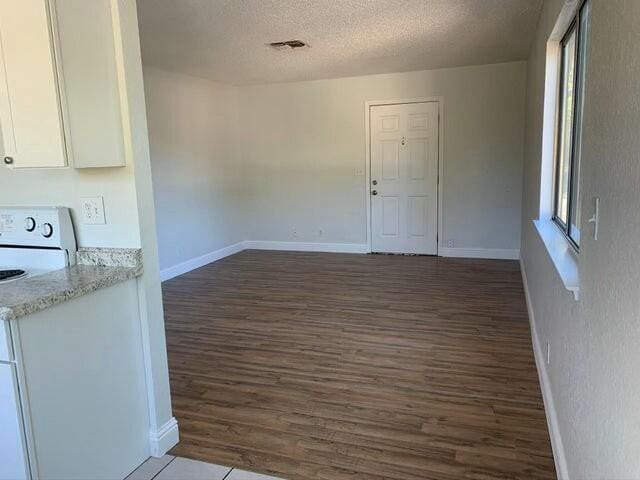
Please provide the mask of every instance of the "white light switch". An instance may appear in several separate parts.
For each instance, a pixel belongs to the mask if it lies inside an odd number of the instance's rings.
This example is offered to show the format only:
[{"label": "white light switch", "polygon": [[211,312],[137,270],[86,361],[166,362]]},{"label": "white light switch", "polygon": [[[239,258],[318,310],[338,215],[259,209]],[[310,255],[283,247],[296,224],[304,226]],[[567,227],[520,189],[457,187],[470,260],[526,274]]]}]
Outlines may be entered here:
[{"label": "white light switch", "polygon": [[95,225],[102,225],[106,224],[103,197],[82,197],[81,201],[82,219],[84,224]]}]

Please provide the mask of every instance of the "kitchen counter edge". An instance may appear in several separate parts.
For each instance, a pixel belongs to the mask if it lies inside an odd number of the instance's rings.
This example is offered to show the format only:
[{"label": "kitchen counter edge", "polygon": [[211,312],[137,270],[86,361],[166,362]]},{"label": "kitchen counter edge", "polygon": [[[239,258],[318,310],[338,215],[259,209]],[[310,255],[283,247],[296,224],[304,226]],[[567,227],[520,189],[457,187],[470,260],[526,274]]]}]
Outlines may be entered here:
[{"label": "kitchen counter edge", "polygon": [[90,248],[81,248],[78,252],[76,265],[37,276],[6,283],[0,287],[0,321],[9,321],[35,313],[67,301],[140,276],[143,272],[142,249]]}]

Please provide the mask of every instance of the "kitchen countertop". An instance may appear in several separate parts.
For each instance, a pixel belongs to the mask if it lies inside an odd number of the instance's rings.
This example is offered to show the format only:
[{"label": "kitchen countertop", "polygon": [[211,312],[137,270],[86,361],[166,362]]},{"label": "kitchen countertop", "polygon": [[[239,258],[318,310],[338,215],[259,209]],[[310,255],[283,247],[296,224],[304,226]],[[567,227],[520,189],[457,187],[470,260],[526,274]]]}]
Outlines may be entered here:
[{"label": "kitchen countertop", "polygon": [[78,264],[74,266],[36,276],[18,280],[0,285],[0,321],[14,319],[37,312],[69,300],[131,279],[141,275],[143,271],[141,249],[99,249],[80,249],[77,256]]}]

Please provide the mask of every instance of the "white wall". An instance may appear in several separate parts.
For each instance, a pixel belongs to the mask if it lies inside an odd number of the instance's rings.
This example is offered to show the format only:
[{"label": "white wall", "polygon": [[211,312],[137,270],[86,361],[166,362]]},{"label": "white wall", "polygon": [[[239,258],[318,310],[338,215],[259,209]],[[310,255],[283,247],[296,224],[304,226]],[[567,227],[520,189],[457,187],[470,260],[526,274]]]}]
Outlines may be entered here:
[{"label": "white wall", "polygon": [[145,77],[159,237],[161,268],[178,274],[187,271],[177,266],[191,264],[191,269],[201,263],[188,261],[244,240],[259,241],[340,244],[366,249],[366,204],[369,195],[365,184],[365,105],[366,101],[444,96],[444,134],[443,223],[440,227],[440,246],[453,239],[455,247],[519,254],[526,63],[513,63],[303,82],[233,87],[149,67],[145,68]]},{"label": "white wall", "polygon": [[238,91],[241,159],[246,172],[247,192],[247,233],[250,240],[354,243],[366,244],[366,203],[368,199],[365,184],[365,133],[364,106],[366,101],[438,96],[444,96],[444,177],[440,187],[444,189],[444,217],[440,232],[441,243],[453,239],[457,248],[518,249],[520,241],[520,214],[524,119],[525,62],[503,64],[302,82],[241,87]]},{"label": "white wall", "polygon": [[[640,325],[639,320],[640,250],[637,245],[640,234],[640,161],[640,137],[637,131],[640,120],[638,80],[640,75],[640,33],[636,22],[640,15],[640,4],[637,0],[593,1],[590,56],[587,73],[581,181],[583,229],[579,259],[580,297],[578,301],[564,288],[532,223],[538,216],[540,193],[541,143],[544,90],[545,44],[563,5],[563,0],[546,1],[529,62],[524,180],[522,257],[526,270],[539,341],[551,343],[551,362],[547,369],[570,479],[640,479],[640,421],[637,413],[640,396]],[[601,221],[598,241],[593,240],[593,229],[585,223],[592,213],[592,203],[595,196],[601,197]]]},{"label": "white wall", "polygon": [[122,47],[118,59],[122,67],[122,75],[126,89],[123,109],[127,114],[124,123],[125,155],[135,170],[134,179],[139,220],[140,244],[143,250],[144,272],[138,279],[138,288],[143,340],[142,344],[147,378],[150,430],[150,454],[160,457],[178,442],[178,426],[172,413],[160,277],[155,215],[145,99],[136,3],[128,0],[111,0],[118,8]]},{"label": "white wall", "polygon": [[168,72],[145,66],[144,74],[155,199],[158,221],[157,228],[161,270],[244,240],[243,227],[241,171],[236,152],[235,122],[236,114],[236,89],[202,79]]},{"label": "white wall", "polygon": [[[78,170],[70,168],[44,170],[40,169],[27,170],[0,168],[0,205],[54,205],[67,206],[71,208],[79,246],[88,247],[140,247],[140,241],[136,195],[134,184],[134,172],[132,164],[122,168]],[[104,196],[106,225],[83,225],[80,215],[80,199],[84,196]]]}]

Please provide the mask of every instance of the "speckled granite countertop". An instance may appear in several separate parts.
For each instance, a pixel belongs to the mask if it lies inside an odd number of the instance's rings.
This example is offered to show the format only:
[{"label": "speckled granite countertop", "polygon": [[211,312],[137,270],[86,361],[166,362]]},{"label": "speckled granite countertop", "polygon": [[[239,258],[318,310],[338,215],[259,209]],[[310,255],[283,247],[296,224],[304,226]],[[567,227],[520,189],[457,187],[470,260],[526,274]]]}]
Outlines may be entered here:
[{"label": "speckled granite countertop", "polygon": [[141,275],[143,271],[141,250],[137,249],[97,249],[80,249],[77,256],[78,264],[74,266],[33,277],[18,280],[0,285],[0,321],[14,319],[37,312],[66,301],[128,280]]}]

